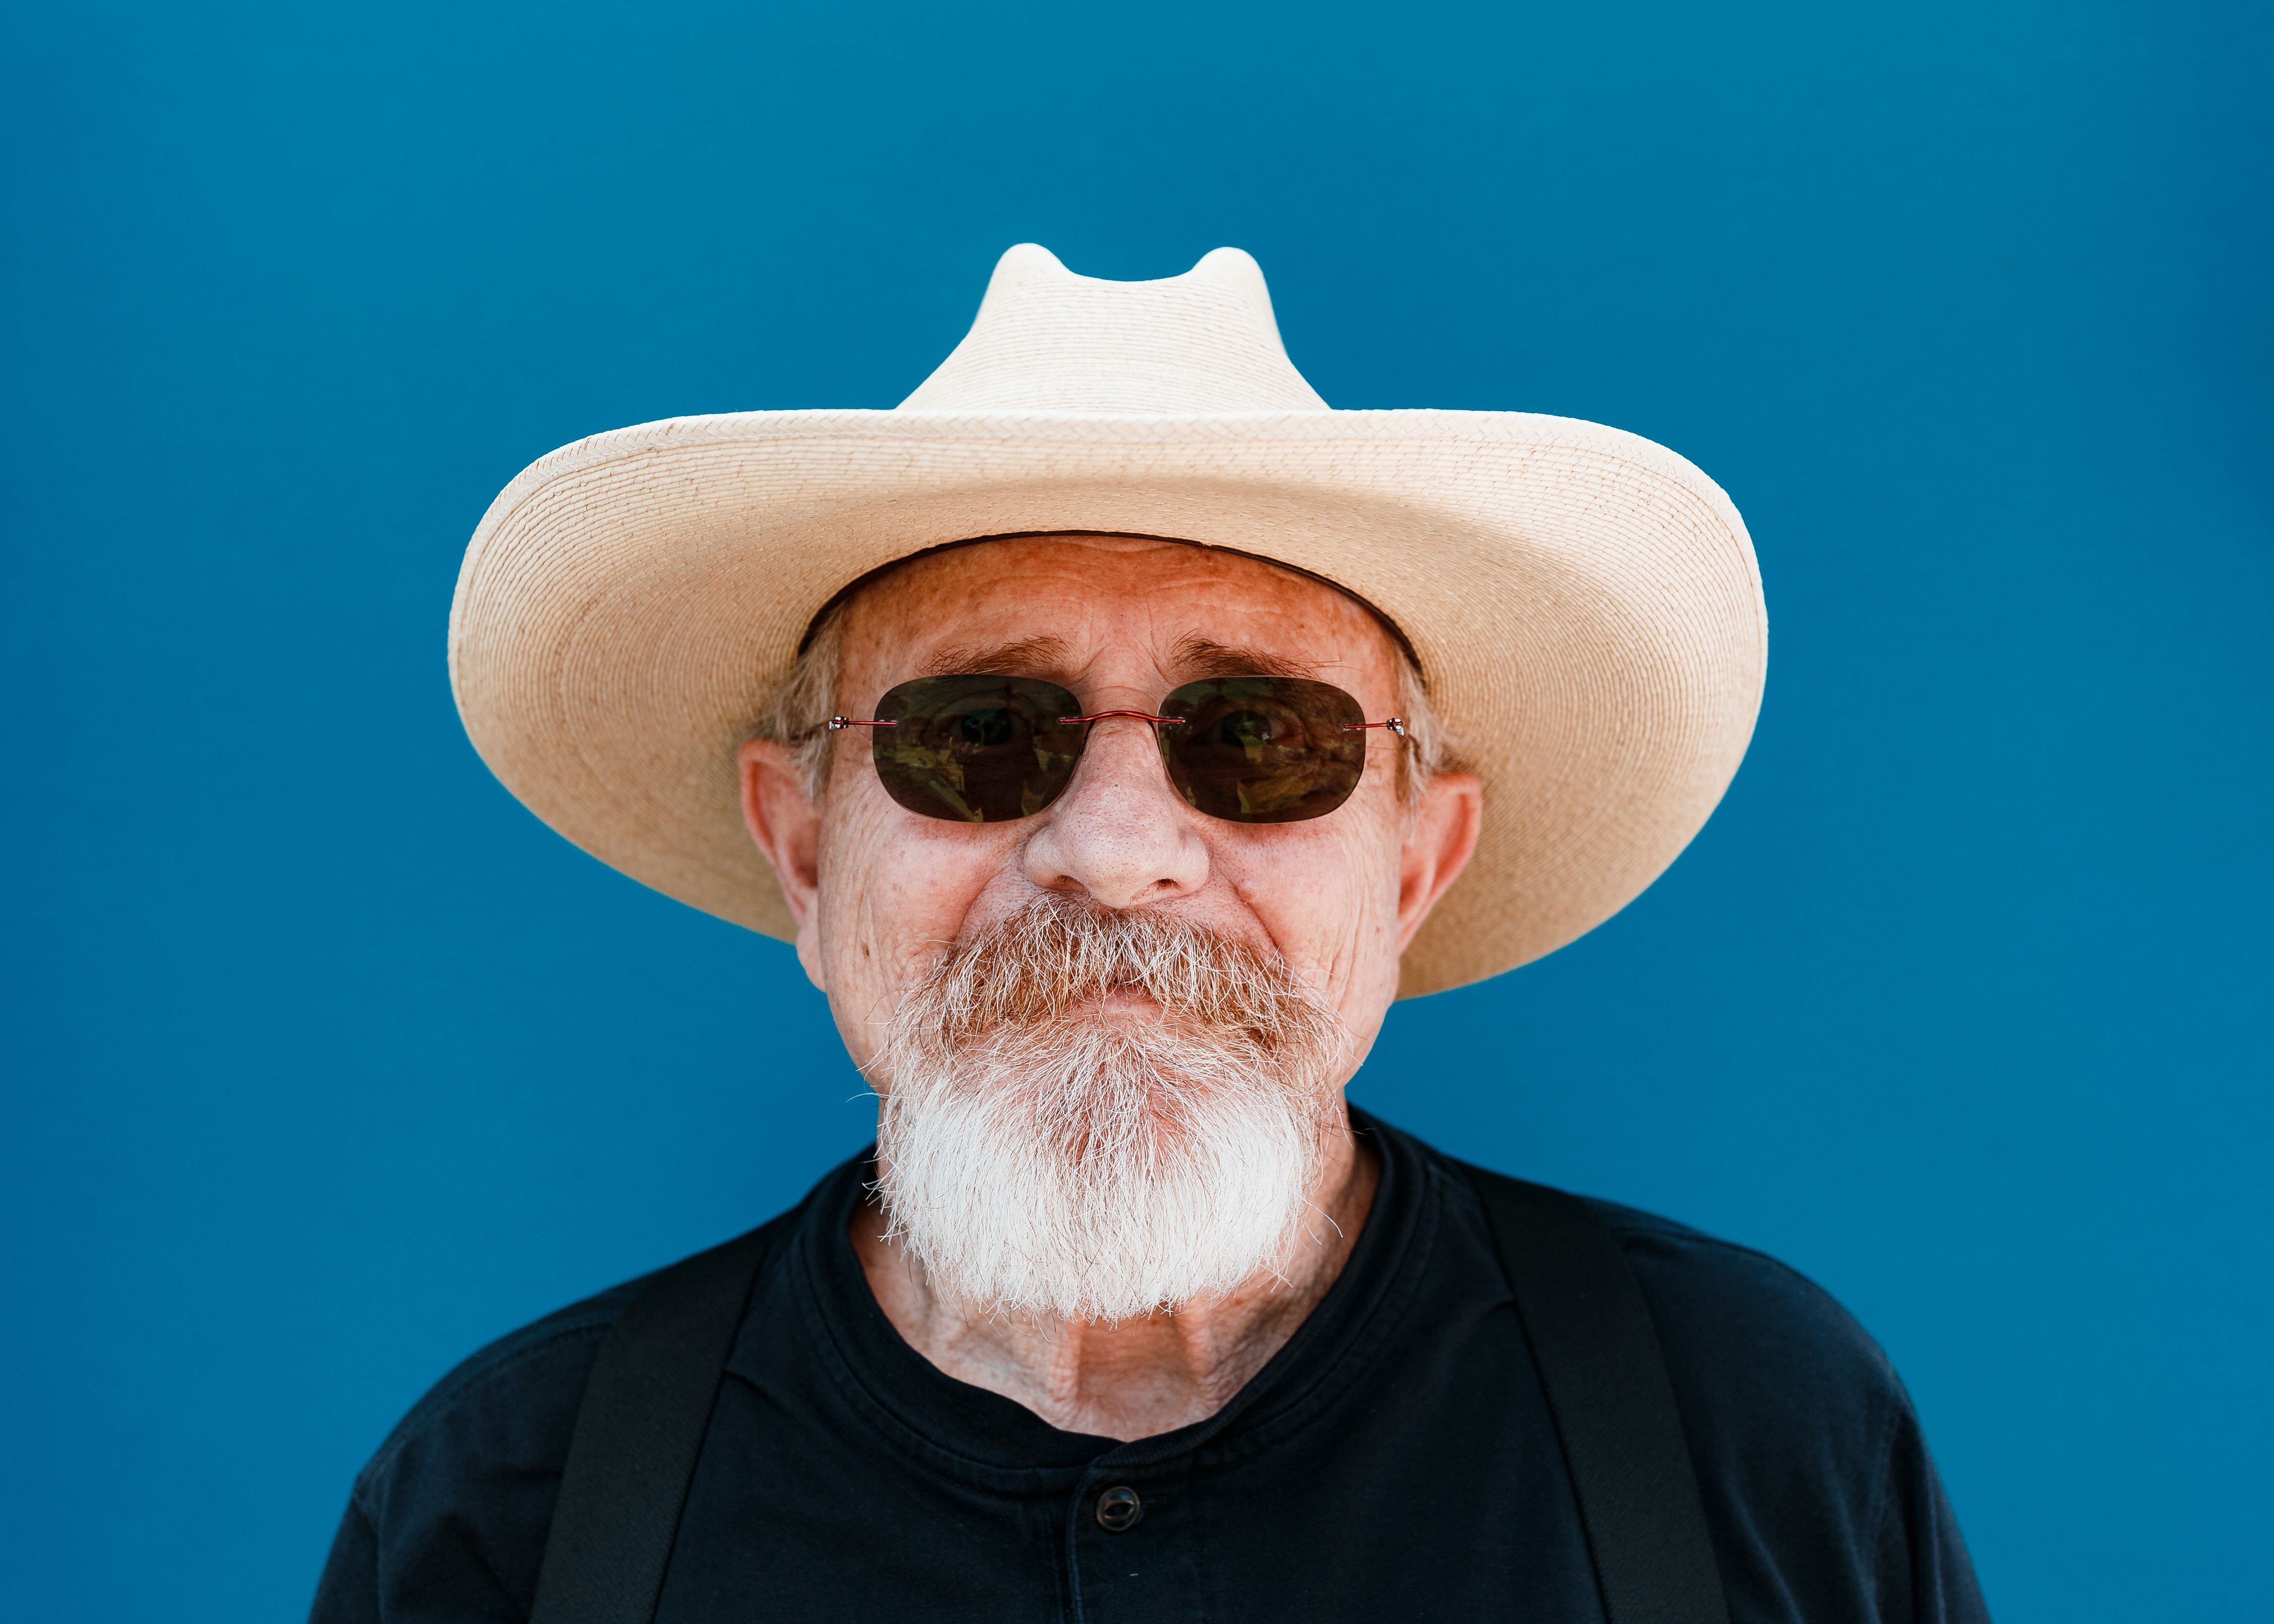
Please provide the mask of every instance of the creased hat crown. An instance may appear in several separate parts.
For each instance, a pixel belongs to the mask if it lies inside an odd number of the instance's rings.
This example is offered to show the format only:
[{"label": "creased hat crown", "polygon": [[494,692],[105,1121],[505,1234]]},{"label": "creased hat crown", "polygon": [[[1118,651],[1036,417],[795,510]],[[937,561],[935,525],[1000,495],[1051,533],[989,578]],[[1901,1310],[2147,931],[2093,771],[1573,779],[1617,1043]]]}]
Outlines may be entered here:
[{"label": "creased hat crown", "polygon": [[897,410],[908,412],[1081,412],[1146,414],[1324,411],[1329,409],[1285,355],[1261,271],[1253,257],[1236,248],[1216,248],[1182,275],[1148,282],[1113,282],[1072,274],[1048,249],[1028,243],[1013,247],[998,260],[972,329],[948,357]]}]

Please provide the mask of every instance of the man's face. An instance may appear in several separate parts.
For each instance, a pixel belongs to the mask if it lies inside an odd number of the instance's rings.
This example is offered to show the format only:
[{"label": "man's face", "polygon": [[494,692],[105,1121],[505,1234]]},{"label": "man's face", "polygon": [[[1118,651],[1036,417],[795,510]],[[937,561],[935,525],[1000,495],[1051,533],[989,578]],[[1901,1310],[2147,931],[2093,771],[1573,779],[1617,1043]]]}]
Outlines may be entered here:
[{"label": "man's face", "polygon": [[[744,753],[754,833],[774,861],[799,925],[798,951],[859,1064],[875,1060],[896,1008],[950,949],[1006,921],[1044,892],[1113,910],[1156,910],[1280,959],[1326,999],[1345,1030],[1338,1081],[1361,1063],[1397,991],[1398,955],[1473,846],[1478,793],[1467,775],[1443,775],[1418,809],[1402,801],[1396,737],[1371,732],[1366,772],[1351,800],[1329,815],[1301,823],[1246,826],[1188,807],[1170,784],[1149,724],[1126,717],[1096,723],[1069,787],[1037,816],[981,826],[924,817],[892,801],[869,763],[866,732],[839,733],[818,808],[808,808],[786,750],[754,744]],[[1085,711],[1156,709],[1171,688],[1202,677],[1263,673],[1311,676],[1350,691],[1371,721],[1396,714],[1399,654],[1374,616],[1339,591],[1253,560],[1171,542],[1070,536],[991,541],[917,559],[868,587],[848,605],[837,709],[866,717],[888,688],[920,675],[986,670],[1047,678],[1073,691]],[[1101,1022],[1144,1022],[1156,1013],[1141,996],[1102,999],[1091,1013]]]}]

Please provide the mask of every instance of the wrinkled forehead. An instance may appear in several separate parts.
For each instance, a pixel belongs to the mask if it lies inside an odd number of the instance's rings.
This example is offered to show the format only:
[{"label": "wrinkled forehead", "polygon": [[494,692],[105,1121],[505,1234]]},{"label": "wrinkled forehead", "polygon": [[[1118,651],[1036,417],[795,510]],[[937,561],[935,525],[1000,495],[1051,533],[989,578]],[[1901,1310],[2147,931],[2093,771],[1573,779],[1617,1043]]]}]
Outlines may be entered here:
[{"label": "wrinkled forehead", "polygon": [[1104,535],[1055,535],[987,539],[918,555],[860,584],[844,603],[843,673],[848,681],[889,684],[912,675],[955,670],[1014,669],[1068,682],[1162,680],[1260,672],[1318,677],[1349,688],[1375,689],[1395,682],[1402,638],[1370,606],[1329,583],[1246,555],[1174,540]]}]

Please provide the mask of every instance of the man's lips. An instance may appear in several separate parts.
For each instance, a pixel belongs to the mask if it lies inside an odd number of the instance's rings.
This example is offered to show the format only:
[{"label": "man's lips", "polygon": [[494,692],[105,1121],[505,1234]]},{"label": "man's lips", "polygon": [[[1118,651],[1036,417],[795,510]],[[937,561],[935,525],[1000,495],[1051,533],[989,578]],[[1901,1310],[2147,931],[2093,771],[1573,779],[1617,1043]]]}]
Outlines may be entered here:
[{"label": "man's lips", "polygon": [[1115,1016],[1141,1017],[1161,1013],[1163,1006],[1142,989],[1132,984],[1123,984],[1078,1001],[1073,1007],[1078,1011]]}]

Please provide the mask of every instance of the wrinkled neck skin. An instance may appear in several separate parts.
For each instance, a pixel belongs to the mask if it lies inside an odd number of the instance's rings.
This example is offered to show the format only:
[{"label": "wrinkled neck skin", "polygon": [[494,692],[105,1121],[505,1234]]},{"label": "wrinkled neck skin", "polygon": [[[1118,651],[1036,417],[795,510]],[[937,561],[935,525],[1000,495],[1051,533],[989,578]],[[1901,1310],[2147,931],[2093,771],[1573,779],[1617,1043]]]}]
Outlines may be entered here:
[{"label": "wrinkled neck skin", "polygon": [[1379,1156],[1345,1130],[1328,1135],[1303,1229],[1276,1273],[1262,1270],[1230,1293],[1113,1325],[1040,1316],[1005,1317],[976,1313],[935,1291],[919,1263],[887,1231],[883,1213],[872,1199],[855,1210],[849,1234],[871,1289],[887,1319],[916,1351],[951,1377],[1012,1398],[1062,1430],[1128,1441],[1164,1433],[1203,1420],[1223,1407],[1287,1342],[1341,1273],[1370,1209],[1380,1176]]}]

